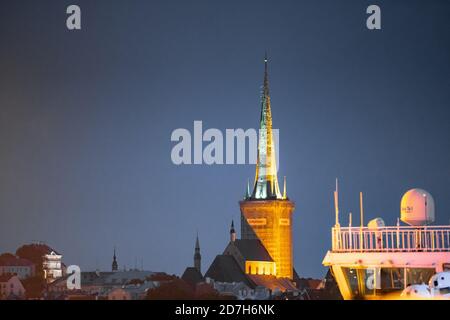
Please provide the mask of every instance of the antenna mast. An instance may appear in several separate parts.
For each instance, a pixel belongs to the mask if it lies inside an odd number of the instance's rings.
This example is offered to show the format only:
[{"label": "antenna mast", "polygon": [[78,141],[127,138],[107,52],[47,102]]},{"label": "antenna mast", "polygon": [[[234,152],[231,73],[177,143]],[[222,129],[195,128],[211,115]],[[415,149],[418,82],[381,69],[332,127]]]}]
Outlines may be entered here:
[{"label": "antenna mast", "polygon": [[336,185],[334,193],[335,211],[335,226],[338,227],[339,225],[339,211],[338,194],[338,180],[336,177]]},{"label": "antenna mast", "polygon": [[359,242],[360,250],[362,251],[364,247],[364,239],[363,232],[364,220],[363,203],[363,194],[364,193],[360,192],[360,244]]},{"label": "antenna mast", "polygon": [[364,224],[364,217],[363,200],[363,194],[364,193],[360,192],[360,218],[361,228],[363,228]]}]

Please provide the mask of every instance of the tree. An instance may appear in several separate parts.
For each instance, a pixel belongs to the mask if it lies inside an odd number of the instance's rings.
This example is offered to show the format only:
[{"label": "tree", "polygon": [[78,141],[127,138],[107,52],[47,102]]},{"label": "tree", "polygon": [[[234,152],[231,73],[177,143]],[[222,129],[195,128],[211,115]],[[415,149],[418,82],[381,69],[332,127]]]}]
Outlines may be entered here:
[{"label": "tree", "polygon": [[4,253],[0,255],[0,262],[5,260],[14,259],[17,257],[14,254],[10,253]]},{"label": "tree", "polygon": [[48,253],[48,248],[46,245],[34,244],[30,244],[28,245],[24,245],[17,249],[16,254],[18,257],[26,259],[32,262],[35,266],[35,272],[37,276],[44,278],[43,263],[44,255]]},{"label": "tree", "polygon": [[194,294],[189,285],[182,280],[178,278],[164,283],[157,287],[148,291],[146,299],[149,300],[185,300],[194,298]]},{"label": "tree", "polygon": [[36,276],[30,277],[23,280],[22,279],[22,283],[25,289],[27,299],[28,298],[38,298],[42,297],[42,294],[45,288],[45,280],[41,277],[37,275]]},{"label": "tree", "polygon": [[169,275],[165,273],[161,272],[159,273],[153,274],[147,277],[146,276],[146,280],[151,281],[171,281],[177,279],[177,276],[173,275]]}]

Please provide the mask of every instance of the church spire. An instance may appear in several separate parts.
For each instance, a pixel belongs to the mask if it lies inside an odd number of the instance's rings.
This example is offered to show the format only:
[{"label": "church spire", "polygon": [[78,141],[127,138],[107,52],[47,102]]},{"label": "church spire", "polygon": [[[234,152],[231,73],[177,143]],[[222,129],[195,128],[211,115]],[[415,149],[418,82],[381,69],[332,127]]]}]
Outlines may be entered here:
[{"label": "church spire", "polygon": [[233,219],[231,224],[230,231],[230,241],[233,242],[236,240],[236,234],[234,226],[234,221]]},{"label": "church spire", "polygon": [[196,241],[195,245],[194,260],[194,266],[201,274],[201,258],[199,241],[198,232],[197,233]]},{"label": "church spire", "polygon": [[258,155],[256,168],[255,183],[251,198],[252,199],[282,199],[277,177],[277,171],[275,155],[275,146],[273,140],[271,107],[269,91],[268,70],[268,59],[266,53],[264,60],[265,67],[263,88],[261,98],[261,110],[260,127],[258,141]]},{"label": "church spire", "polygon": [[112,264],[112,271],[117,271],[118,269],[118,265],[116,257],[116,247],[114,247],[113,261]]},{"label": "church spire", "polygon": [[199,252],[200,248],[199,241],[198,233],[197,231],[196,241],[195,248],[196,252],[198,250]]}]

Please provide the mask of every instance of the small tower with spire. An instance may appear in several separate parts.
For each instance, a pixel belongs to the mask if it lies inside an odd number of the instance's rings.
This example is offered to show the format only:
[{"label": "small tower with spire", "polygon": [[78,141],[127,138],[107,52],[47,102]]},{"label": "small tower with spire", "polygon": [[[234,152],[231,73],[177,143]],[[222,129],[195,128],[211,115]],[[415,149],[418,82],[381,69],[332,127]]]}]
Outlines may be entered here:
[{"label": "small tower with spire", "polygon": [[194,266],[201,274],[201,260],[200,247],[199,243],[198,232],[197,234],[195,247],[194,258]]},{"label": "small tower with spire", "polygon": [[114,252],[113,256],[112,269],[113,272],[118,271],[118,265],[116,257],[116,249],[114,246]]},{"label": "small tower with spire", "polygon": [[233,242],[236,240],[236,233],[234,227],[234,221],[232,220],[230,231],[230,241]]}]

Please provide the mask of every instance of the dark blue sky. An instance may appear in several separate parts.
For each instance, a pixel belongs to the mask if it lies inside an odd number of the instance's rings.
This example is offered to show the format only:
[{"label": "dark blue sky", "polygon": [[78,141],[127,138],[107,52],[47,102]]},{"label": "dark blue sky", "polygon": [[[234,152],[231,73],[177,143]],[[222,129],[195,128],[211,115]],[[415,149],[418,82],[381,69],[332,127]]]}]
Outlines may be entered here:
[{"label": "dark blue sky", "polygon": [[[202,120],[205,128],[256,128],[259,120],[259,93],[263,75],[263,54],[267,50],[270,57],[270,84],[274,128],[280,128],[280,176],[287,175],[288,195],[296,204],[294,219],[294,253],[296,269],[301,276],[323,276],[321,261],[330,246],[330,228],[334,221],[332,194],[335,176],[340,178],[341,212],[358,212],[358,191],[364,191],[366,219],[382,216],[388,225],[396,223],[401,195],[412,187],[423,187],[435,197],[437,224],[448,224],[450,217],[450,200],[448,189],[450,178],[450,1],[210,1],[8,1],[0,3],[0,252],[13,251],[21,244],[35,240],[45,241],[63,253],[66,264],[79,264],[83,270],[110,268],[113,246],[117,246],[119,266],[131,267],[142,258],[146,269],[180,274],[192,261],[195,233],[199,231],[204,271],[227,244],[230,220],[239,221],[239,202],[245,191],[247,178],[254,179],[254,166],[176,166],[172,164],[170,135],[175,128],[192,128],[194,120]],[[76,2],[82,8],[82,31],[70,32],[65,27],[65,7]],[[369,31],[365,25],[367,5],[375,3],[382,9],[382,31]]]}]

